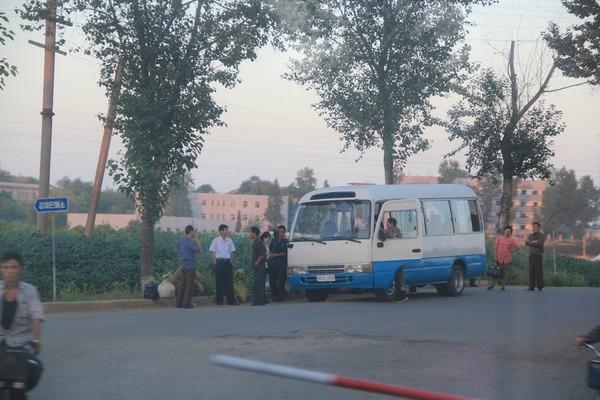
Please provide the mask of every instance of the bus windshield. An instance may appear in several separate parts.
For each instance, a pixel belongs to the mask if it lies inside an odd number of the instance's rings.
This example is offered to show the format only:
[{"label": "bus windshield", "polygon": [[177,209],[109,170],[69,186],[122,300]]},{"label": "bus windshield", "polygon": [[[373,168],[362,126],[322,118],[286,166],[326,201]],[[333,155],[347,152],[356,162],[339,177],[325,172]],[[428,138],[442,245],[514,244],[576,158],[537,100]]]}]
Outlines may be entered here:
[{"label": "bus windshield", "polygon": [[366,200],[359,201],[335,200],[330,201],[324,201],[307,203],[300,205],[292,230],[291,241],[318,240],[368,239],[370,236],[371,202]]}]

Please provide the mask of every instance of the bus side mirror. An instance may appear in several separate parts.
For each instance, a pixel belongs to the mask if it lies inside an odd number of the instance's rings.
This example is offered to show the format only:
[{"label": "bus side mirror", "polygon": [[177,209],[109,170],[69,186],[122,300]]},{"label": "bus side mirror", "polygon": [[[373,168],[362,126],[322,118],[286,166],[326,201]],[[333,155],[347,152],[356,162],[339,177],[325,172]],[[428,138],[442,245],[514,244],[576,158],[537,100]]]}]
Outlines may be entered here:
[{"label": "bus side mirror", "polygon": [[378,242],[377,245],[378,248],[382,248],[384,247],[384,243],[382,242]]},{"label": "bus side mirror", "polygon": [[294,247],[294,244],[292,243],[288,243],[287,247],[291,249],[292,248]]}]

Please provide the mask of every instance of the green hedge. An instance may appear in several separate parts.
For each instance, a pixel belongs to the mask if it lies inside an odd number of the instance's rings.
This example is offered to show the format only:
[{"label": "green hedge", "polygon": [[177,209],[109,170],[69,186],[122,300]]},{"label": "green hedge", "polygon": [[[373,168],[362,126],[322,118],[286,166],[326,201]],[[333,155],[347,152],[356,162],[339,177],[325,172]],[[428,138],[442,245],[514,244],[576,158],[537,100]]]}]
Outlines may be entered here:
[{"label": "green hedge", "polygon": [[[556,273],[554,273],[554,265],[552,251],[551,247],[546,247],[544,257],[544,276],[546,286],[585,286],[600,287],[600,262],[595,262],[564,256],[556,255]],[[528,249],[523,247],[513,254],[513,260],[508,273],[507,283],[515,285],[527,285],[529,277],[528,254]],[[488,247],[487,251],[488,261],[489,266],[494,262],[493,241],[488,241]]]},{"label": "green hedge", "polygon": [[[64,229],[56,229],[56,239],[57,289],[59,293],[80,291],[84,293],[95,294],[124,289],[138,290],[140,279],[139,255],[140,251],[140,223],[132,225],[126,229],[116,230],[103,226],[97,227],[91,237],[86,237],[81,229],[68,230]],[[18,250],[24,255],[26,267],[23,279],[37,286],[44,300],[52,299],[52,276],[51,235],[38,235],[33,226],[2,223],[0,227],[0,253],[10,249]],[[552,253],[548,248],[544,260],[546,282],[547,286],[600,286],[600,263],[581,260],[569,257],[557,256],[557,274],[553,273]],[[155,236],[155,275],[158,279],[167,272],[175,270],[178,265],[176,254],[176,242],[183,234],[174,232],[157,230]],[[204,250],[199,257],[199,270],[202,274],[205,288],[209,294],[214,292],[214,274],[208,251],[209,245],[215,234],[202,234],[200,238]],[[528,262],[527,249],[522,249],[515,253],[508,278],[509,284],[525,285],[528,281]],[[231,235],[238,251],[234,259],[234,266],[250,271],[250,240],[247,236]],[[492,243],[488,242],[488,263],[493,263]],[[251,274],[247,273],[247,286],[251,287]]]},{"label": "green hedge", "polygon": [[[117,289],[129,288],[133,290],[139,289],[140,275],[140,243],[139,224],[132,224],[128,229],[115,230],[105,226],[97,227],[91,237],[85,236],[82,229],[57,229],[55,234],[56,248],[57,292],[79,290],[85,293],[102,293]],[[35,285],[39,290],[44,301],[52,298],[52,275],[51,234],[41,235],[37,234],[34,227],[15,224],[2,224],[0,228],[0,253],[9,249],[20,251],[24,257],[26,268],[22,279]],[[168,271],[174,271],[178,265],[176,254],[176,242],[183,234],[174,232],[157,230],[155,234],[155,275],[157,279]],[[208,251],[213,234],[202,234],[200,238],[204,250],[199,257],[199,270],[203,277],[203,283],[208,293],[214,293],[214,275]],[[249,269],[250,261],[250,241],[248,237],[231,235],[237,249],[234,266]]]}]

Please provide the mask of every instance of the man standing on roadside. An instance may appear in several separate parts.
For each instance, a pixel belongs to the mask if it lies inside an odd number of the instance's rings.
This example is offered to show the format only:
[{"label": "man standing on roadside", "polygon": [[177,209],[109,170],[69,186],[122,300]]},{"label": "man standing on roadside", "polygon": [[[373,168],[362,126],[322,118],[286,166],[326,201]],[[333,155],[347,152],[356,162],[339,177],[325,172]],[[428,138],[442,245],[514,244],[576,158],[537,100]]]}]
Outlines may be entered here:
[{"label": "man standing on roadside", "polygon": [[276,228],[276,235],[270,246],[269,274],[271,291],[272,295],[272,300],[276,302],[282,302],[285,295],[285,284],[287,280],[287,266],[288,242],[285,236],[286,230],[285,226],[281,225]]},{"label": "man standing on roadside", "polygon": [[543,271],[543,263],[544,241],[545,241],[544,234],[540,230],[541,226],[539,222],[533,222],[532,227],[533,233],[528,236],[525,243],[529,248],[529,291],[534,291],[536,286],[540,292],[542,291],[544,286]]},{"label": "man standing on roadside", "polygon": [[266,250],[262,237],[260,237],[260,231],[258,227],[252,225],[250,233],[252,255],[252,265],[254,281],[252,295],[252,305],[266,305],[265,282],[265,272]]},{"label": "man standing on roadside", "polygon": [[231,257],[236,250],[233,242],[229,236],[229,226],[222,224],[218,226],[219,236],[213,239],[209,248],[215,268],[216,300],[217,304],[222,305],[224,295],[229,305],[237,305],[238,303],[234,297],[233,282],[233,267],[231,261]]},{"label": "man standing on roadside", "polygon": [[193,308],[191,301],[194,290],[194,280],[197,266],[196,255],[201,249],[201,244],[195,236],[196,232],[191,224],[185,227],[185,236],[178,241],[177,248],[177,252],[180,262],[182,277],[178,285],[176,295],[176,308]]}]

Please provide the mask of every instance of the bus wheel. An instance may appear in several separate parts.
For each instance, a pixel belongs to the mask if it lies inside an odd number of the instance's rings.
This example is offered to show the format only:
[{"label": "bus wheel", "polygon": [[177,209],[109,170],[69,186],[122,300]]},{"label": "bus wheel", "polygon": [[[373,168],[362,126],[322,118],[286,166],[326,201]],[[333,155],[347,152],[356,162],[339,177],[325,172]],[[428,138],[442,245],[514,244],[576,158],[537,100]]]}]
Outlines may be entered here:
[{"label": "bus wheel", "polygon": [[400,287],[398,283],[398,273],[394,279],[393,279],[390,287],[386,289],[377,289],[376,294],[377,298],[381,301],[387,302],[394,301],[399,295],[400,291]]},{"label": "bus wheel", "polygon": [[314,290],[306,290],[305,295],[308,301],[311,302],[319,302],[327,300],[328,294],[327,290],[321,289],[316,289]]},{"label": "bus wheel", "polygon": [[465,282],[464,273],[464,268],[458,265],[454,266],[451,277],[447,284],[447,291],[450,296],[460,296],[464,289]]}]

